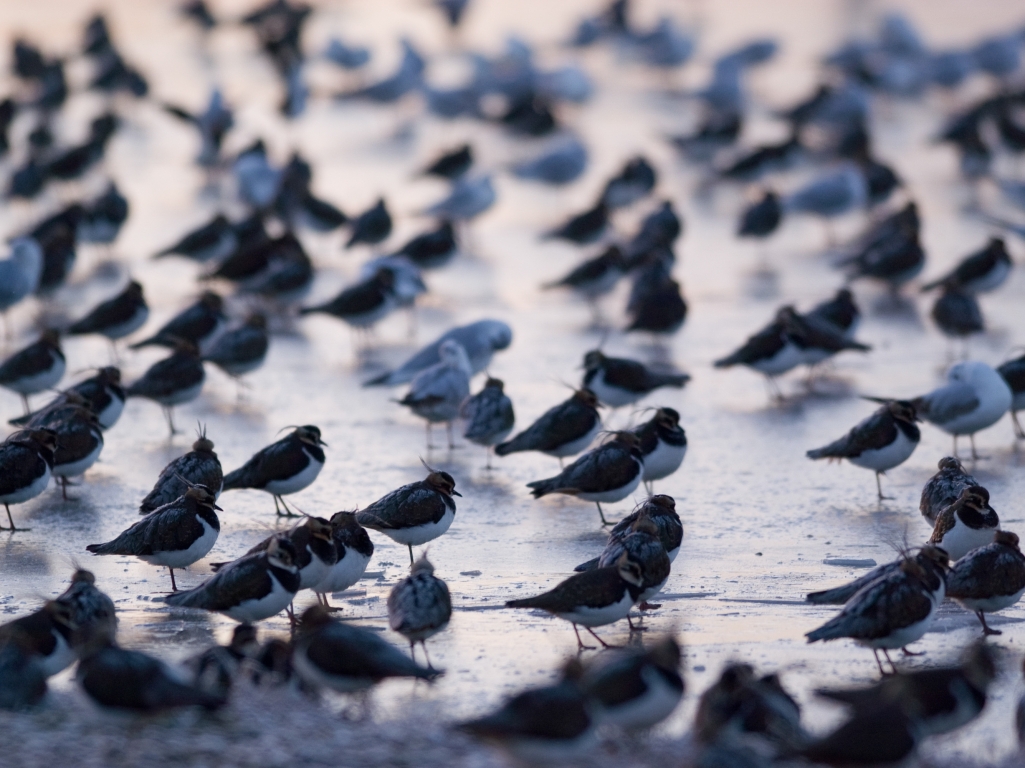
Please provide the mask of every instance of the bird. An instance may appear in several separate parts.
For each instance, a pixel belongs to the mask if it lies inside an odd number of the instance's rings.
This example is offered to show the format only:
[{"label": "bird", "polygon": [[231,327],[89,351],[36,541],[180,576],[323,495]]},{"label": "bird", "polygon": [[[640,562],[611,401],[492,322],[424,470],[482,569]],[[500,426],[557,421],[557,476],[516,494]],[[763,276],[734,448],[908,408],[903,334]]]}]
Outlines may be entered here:
[{"label": "bird", "polygon": [[63,392],[41,409],[8,421],[14,426],[26,426],[36,422],[45,412],[62,408],[70,403],[82,406],[93,412],[96,416],[102,429],[109,429],[117,422],[123,409],[126,395],[120,384],[120,369],[109,366],[98,370],[96,374]]},{"label": "bird", "polygon": [[1017,412],[1025,409],[1025,355],[1004,363],[996,369],[1007,384],[1012,393],[1012,400],[1010,408],[1010,412],[1015,434],[1018,439],[1025,439],[1025,433],[1018,419]]},{"label": "bird", "polygon": [[630,321],[625,330],[629,332],[643,331],[655,334],[672,334],[679,330],[687,316],[688,306],[683,296],[678,282],[666,276],[651,283],[639,280],[635,284],[627,309]]},{"label": "bird", "polygon": [[402,256],[419,269],[423,270],[436,269],[447,265],[457,253],[459,249],[452,222],[445,220],[440,223],[436,229],[430,230],[414,237],[394,252],[393,256]]},{"label": "bird", "polygon": [[38,496],[45,490],[52,475],[55,452],[57,448],[56,433],[49,429],[25,429],[9,435],[0,445],[0,503],[4,504],[8,519],[10,532],[16,530],[10,510],[10,504],[22,503]]},{"label": "bird", "polygon": [[606,626],[627,617],[630,611],[638,601],[643,582],[642,566],[631,558],[629,552],[624,552],[616,563],[610,566],[572,575],[552,589],[535,597],[507,601],[505,607],[510,608],[535,608],[545,611],[571,623],[577,638],[579,648],[585,648],[579,634],[578,625],[584,627],[604,648],[609,646],[593,631],[594,627]]},{"label": "bird", "polygon": [[651,419],[632,430],[639,440],[644,466],[642,480],[650,495],[654,482],[672,474],[681,466],[687,451],[687,440],[685,430],[679,426],[680,416],[675,409],[664,407],[657,409]]},{"label": "bird", "polygon": [[66,369],[66,361],[60,342],[59,331],[48,329],[42,333],[37,341],[10,356],[0,364],[0,386],[18,393],[22,399],[26,415],[30,413],[28,396],[54,387],[63,376]]},{"label": "bird", "polygon": [[450,621],[452,610],[450,591],[446,583],[434,575],[434,567],[424,554],[411,565],[409,576],[396,584],[389,593],[387,603],[389,627],[405,637],[410,642],[410,653],[415,663],[415,645],[418,641],[423,648],[428,670],[433,668],[426,650],[426,640],[444,629]]},{"label": "bird", "polygon": [[952,271],[940,278],[924,285],[921,291],[928,291],[942,286],[948,288],[952,287],[969,294],[987,293],[994,290],[1004,283],[1010,273],[1013,263],[1002,238],[993,237],[984,248],[965,257]]},{"label": "bird", "polygon": [[608,357],[599,350],[591,350],[584,355],[584,374],[582,386],[594,392],[601,403],[616,408],[634,403],[661,387],[683,388],[690,378],[689,374],[655,371],[639,362],[624,358]]},{"label": "bird", "polygon": [[588,160],[588,151],[580,140],[574,137],[559,138],[548,148],[532,159],[514,163],[511,168],[513,175],[522,179],[534,180],[555,185],[567,184],[577,179],[585,170]]},{"label": "bird", "polygon": [[226,698],[236,677],[240,675],[243,665],[259,664],[256,658],[261,651],[256,628],[250,624],[240,624],[234,628],[231,641],[228,646],[214,645],[206,649],[201,653],[186,660],[184,666],[191,672],[192,683],[195,687],[212,695]]},{"label": "bird", "polygon": [[495,446],[495,453],[501,457],[516,452],[534,450],[562,459],[579,453],[588,447],[601,430],[602,425],[597,396],[586,387],[575,391],[571,397],[546,411],[525,430],[516,435],[513,439]]},{"label": "bird", "polygon": [[376,245],[387,239],[392,230],[392,219],[383,198],[379,198],[375,205],[350,221],[352,232],[344,248],[348,249],[363,242],[369,245]]},{"label": "bird", "polygon": [[913,402],[899,400],[887,401],[870,416],[857,424],[849,433],[824,447],[807,451],[806,455],[811,459],[847,460],[856,466],[873,470],[876,474],[878,496],[880,501],[887,498],[882,494],[880,476],[888,470],[898,466],[909,458],[919,443],[921,435],[916,423],[919,419]]},{"label": "bird", "polygon": [[813,763],[837,766],[862,765],[897,765],[906,761],[916,751],[921,735],[915,724],[895,703],[876,707],[857,714],[829,734],[799,748],[797,753]]},{"label": "bird", "polygon": [[596,325],[600,322],[597,304],[598,299],[614,290],[620,279],[626,274],[628,265],[621,249],[616,245],[611,245],[600,254],[581,263],[561,278],[543,285],[543,289],[567,288],[585,299],[591,307]]},{"label": "bird", "polygon": [[599,199],[601,203],[611,210],[628,207],[648,195],[654,188],[657,182],[657,173],[644,156],[637,156],[630,159],[617,174],[608,180]]},{"label": "bird", "polygon": [[215,495],[208,487],[191,483],[184,494],[172,502],[157,508],[109,542],[89,545],[85,549],[96,555],[130,555],[150,564],[169,567],[173,593],[177,591],[174,569],[186,568],[205,557],[216,543],[220,530],[220,523],[216,512],[222,509],[216,505]]},{"label": "bird", "polygon": [[[241,467],[224,476],[223,491],[250,488],[262,490],[273,495],[277,516],[294,516],[282,497],[303,490],[315,481],[325,463],[325,455],[323,449],[327,445],[321,438],[321,430],[312,424],[298,427],[281,439],[257,452]],[[285,512],[281,512],[279,501]]]},{"label": "bird", "polygon": [[640,483],[643,473],[643,458],[637,436],[631,432],[611,432],[610,439],[577,459],[556,476],[526,484],[536,499],[552,493],[559,493],[574,496],[582,500],[595,502],[603,525],[608,525],[601,506],[602,502],[611,503],[619,501],[630,495]]},{"label": "bird", "polygon": [[317,313],[328,314],[343,320],[355,329],[366,329],[371,327],[397,307],[399,302],[394,290],[395,276],[393,271],[381,269],[372,275],[346,288],[329,302],[319,305],[300,308],[300,316]]},{"label": "bird", "polygon": [[42,702],[47,692],[47,678],[42,668],[42,664],[30,648],[27,641],[18,633],[0,644],[0,702],[0,710],[19,711],[29,710]]},{"label": "bird", "polygon": [[438,670],[421,667],[371,630],[333,620],[323,606],[312,606],[302,615],[292,653],[292,665],[300,679],[315,690],[326,688],[342,693],[363,691],[388,678],[411,678],[431,681],[442,673]]},{"label": "bird", "polygon": [[861,313],[854,299],[853,293],[847,288],[841,288],[836,293],[833,298],[820,303],[803,315],[805,321],[812,324],[827,325],[830,330],[836,331],[848,338],[853,338],[861,319]]},{"label": "bird", "polygon": [[935,425],[953,436],[954,447],[953,454],[957,457],[957,438],[961,435],[968,435],[971,442],[973,458],[978,458],[974,440],[975,433],[995,424],[1011,408],[1012,396],[1011,389],[997,371],[985,363],[977,361],[964,361],[954,364],[947,372],[947,384],[911,401],[921,419]]},{"label": "bird", "polygon": [[174,501],[185,493],[190,485],[201,485],[208,489],[216,500],[220,495],[223,484],[222,468],[218,457],[214,450],[214,444],[206,435],[205,426],[198,430],[197,440],[193,443],[191,451],[171,461],[161,472],[151,491],[144,497],[139,507],[140,514],[148,514],[158,508]]},{"label": "bird", "polygon": [[942,510],[954,503],[965,488],[979,485],[975,478],[965,470],[960,460],[952,456],[946,456],[939,461],[937,473],[926,482],[921,495],[920,510],[925,520],[931,527],[935,526],[936,519]]},{"label": "bird", "polygon": [[69,403],[68,405],[45,413],[36,421],[30,425],[34,428],[47,428],[55,433],[57,445],[51,470],[52,475],[61,487],[63,499],[68,500],[67,489],[69,482],[68,478],[81,475],[97,461],[104,446],[104,439],[101,427],[94,413],[87,408]]},{"label": "bird", "polygon": [[676,239],[683,233],[683,221],[675,211],[672,202],[665,199],[660,206],[642,220],[640,227],[633,237],[628,241],[624,250],[628,259],[631,263],[660,248],[671,248]]},{"label": "bird", "polygon": [[133,333],[144,325],[149,315],[149,309],[144,296],[142,284],[133,280],[116,296],[99,304],[85,316],[68,327],[65,333],[72,335],[100,334],[107,337],[112,343]]},{"label": "bird", "polygon": [[342,100],[360,99],[380,103],[394,103],[423,84],[423,74],[426,64],[423,58],[415,49],[410,41],[404,38],[400,41],[403,48],[403,56],[395,73],[381,80],[352,91],[338,94],[338,98]]},{"label": "bird", "polygon": [[174,425],[172,410],[174,406],[194,400],[199,394],[205,380],[205,373],[199,353],[195,346],[186,341],[178,341],[172,354],[149,367],[142,377],[129,386],[125,391],[127,397],[141,397],[152,400],[161,405],[172,437],[179,432]]},{"label": "bird", "polygon": [[273,166],[268,159],[265,145],[261,138],[239,152],[231,166],[231,171],[236,183],[239,197],[249,206],[257,211],[263,211],[271,206],[279,194],[283,173],[281,169]]},{"label": "bird", "polygon": [[267,318],[262,312],[252,312],[239,327],[225,331],[216,338],[202,356],[202,361],[212,363],[241,384],[241,377],[263,365],[269,349],[270,338],[267,327]]},{"label": "bird", "polygon": [[130,349],[138,349],[148,346],[161,346],[171,348],[180,340],[184,340],[196,346],[201,352],[206,351],[210,344],[222,330],[227,319],[223,311],[223,297],[212,291],[204,291],[196,302],[183,310],[162,326],[153,336],[130,345]]},{"label": "bird", "polygon": [[174,255],[183,256],[199,263],[218,262],[233,253],[239,247],[239,238],[230,221],[223,214],[218,213],[208,222],[187,233],[180,240],[156,253],[154,259]]},{"label": "bird", "polygon": [[561,224],[543,233],[542,239],[561,239],[580,245],[585,245],[598,241],[606,231],[609,223],[609,209],[603,201],[599,200],[595,206],[578,214],[571,215]]},{"label": "bird", "polygon": [[987,545],[993,541],[994,533],[999,530],[999,517],[989,504],[990,499],[989,492],[981,486],[972,485],[963,489],[955,502],[939,512],[929,543],[944,549],[954,563],[975,548]]},{"label": "bird", "polygon": [[[675,498],[660,494],[651,496],[636,506],[634,511],[619,521],[610,529],[609,538],[603,553],[612,551],[613,545],[619,542],[633,530],[633,526],[642,515],[646,517],[656,526],[661,543],[667,554],[671,564],[678,555],[684,535],[683,526],[675,507]],[[575,567],[576,573],[596,569],[603,556],[599,556]]]},{"label": "bird", "polygon": [[348,511],[340,511],[331,516],[330,522],[332,531],[332,539],[336,548],[337,558],[321,582],[316,585],[313,589],[321,603],[331,611],[328,595],[346,590],[357,582],[364,574],[374,551],[374,546],[367,532],[356,519],[356,512]]},{"label": "bird", "polygon": [[502,321],[491,319],[485,319],[466,325],[453,328],[417,352],[397,369],[385,372],[365,382],[363,386],[396,386],[410,382],[418,373],[439,363],[441,359],[439,353],[441,344],[452,339],[461,345],[468,356],[472,373],[479,373],[488,367],[495,352],[508,348],[512,341],[513,333],[509,325]]},{"label": "bird", "polygon": [[491,448],[504,441],[512,431],[515,421],[515,416],[512,401],[504,392],[504,384],[501,380],[490,377],[486,381],[482,390],[465,401],[461,408],[461,416],[467,421],[464,436],[467,440],[486,447],[487,451],[487,469],[491,468]]},{"label": "bird", "polygon": [[12,641],[17,641],[39,661],[41,669],[46,678],[57,674],[76,661],[76,654],[73,644],[76,628],[72,609],[67,604],[56,601],[47,601],[42,607],[32,613],[4,624],[0,626],[0,646]]},{"label": "bird", "polygon": [[896,291],[919,274],[925,266],[926,254],[919,241],[916,222],[914,227],[906,226],[901,230],[867,246],[853,255],[841,261],[839,265],[847,267],[848,282],[868,277],[886,283],[892,291]]},{"label": "bird", "polygon": [[453,181],[464,175],[472,166],[474,159],[472,147],[468,144],[463,144],[453,149],[445,152],[429,163],[420,171],[420,175],[437,177]]},{"label": "bird", "polygon": [[273,538],[265,550],[244,556],[222,567],[207,581],[191,590],[175,592],[165,597],[165,602],[176,607],[201,609],[222,613],[241,623],[253,623],[276,615],[291,603],[300,585],[299,569],[296,563],[297,551],[286,536],[278,535]]},{"label": "bird", "polygon": [[469,382],[473,372],[466,352],[462,345],[453,339],[448,339],[441,344],[438,351],[440,362],[417,373],[412,380],[407,394],[397,403],[407,407],[426,421],[427,447],[431,449],[431,425],[435,422],[446,422],[448,431],[449,449],[453,448],[452,423],[459,415],[460,407],[469,394]]},{"label": "bird", "polygon": [[717,172],[717,179],[732,181],[752,182],[769,173],[786,170],[803,154],[804,149],[796,135],[778,143],[759,146],[735,158]]},{"label": "bird", "polygon": [[474,737],[499,744],[525,763],[533,765],[564,761],[587,750],[595,741],[591,699],[581,689],[582,665],[575,657],[564,664],[558,681],[553,684],[529,689],[510,698],[497,711],[476,719],[459,723],[456,728]]},{"label": "bird", "polygon": [[843,689],[817,689],[816,695],[848,706],[856,713],[865,713],[895,705],[901,713],[912,721],[921,735],[930,736],[952,732],[978,717],[986,704],[988,690],[996,675],[993,647],[979,641],[970,646],[959,664],[911,671],[887,677],[872,686]]},{"label": "bird", "polygon": [[951,338],[965,338],[973,334],[985,332],[985,322],[975,296],[955,286],[947,286],[936,300],[931,311],[931,316],[942,333]]},{"label": "bird", "polygon": [[473,176],[467,175],[456,180],[447,196],[425,210],[426,215],[442,218],[456,222],[465,222],[475,218],[490,208],[496,202],[496,195],[490,175]]},{"label": "bird", "polygon": [[129,214],[129,202],[118,190],[112,181],[104,194],[87,204],[76,231],[76,236],[79,243],[109,244],[116,239]]},{"label": "bird", "polygon": [[[7,310],[38,290],[43,270],[43,251],[39,243],[32,237],[19,237],[10,241],[10,256],[0,260],[0,312],[5,318]],[[6,326],[6,332],[9,338],[10,329]]]},{"label": "bird", "polygon": [[809,643],[848,637],[873,650],[881,674],[885,674],[877,655],[881,649],[892,669],[896,669],[889,657],[888,650],[905,647],[921,638],[932,625],[938,607],[944,598],[949,560],[947,553],[941,548],[927,544],[914,556],[905,557],[898,568],[862,588],[844,606],[839,614],[821,627],[806,634]]},{"label": "bird", "polygon": [[[661,606],[648,602],[664,588],[670,574],[672,562],[663,544],[659,525],[648,516],[646,509],[641,509],[628,529],[610,538],[598,559],[597,568],[609,567],[615,564],[623,552],[627,552],[632,560],[640,566],[642,579],[641,589],[638,598],[641,610],[655,609]],[[588,568],[576,572],[585,572],[592,569]],[[633,626],[628,615],[628,622],[633,630]]]},{"label": "bird", "polygon": [[966,609],[975,612],[982,624],[984,636],[1001,634],[1000,630],[994,630],[986,624],[985,614],[1001,611],[1017,603],[1025,592],[1025,556],[1020,552],[1018,536],[1013,533],[999,530],[994,533],[992,542],[971,550],[952,565],[947,582],[947,595]]},{"label": "bird", "polygon": [[77,649],[99,634],[108,634],[112,637],[116,632],[118,621],[115,606],[111,598],[95,586],[95,577],[93,573],[81,568],[76,568],[68,588],[53,601],[69,608],[71,621],[75,628],[70,638],[73,647]]},{"label": "bird", "polygon": [[455,488],[455,481],[449,473],[428,468],[429,475],[423,480],[405,485],[387,494],[356,513],[355,521],[365,528],[383,533],[397,543],[406,545],[409,549],[410,563],[414,563],[413,545],[421,545],[440,537],[450,528],[457,510],[453,496],[462,496]]},{"label": "bird", "polygon": [[585,694],[592,702],[595,718],[599,723],[613,725],[625,731],[648,730],[668,718],[679,705],[685,690],[684,680],[680,672],[681,650],[676,640],[670,635],[653,642],[649,647],[639,647],[600,656],[586,668],[581,684]]}]

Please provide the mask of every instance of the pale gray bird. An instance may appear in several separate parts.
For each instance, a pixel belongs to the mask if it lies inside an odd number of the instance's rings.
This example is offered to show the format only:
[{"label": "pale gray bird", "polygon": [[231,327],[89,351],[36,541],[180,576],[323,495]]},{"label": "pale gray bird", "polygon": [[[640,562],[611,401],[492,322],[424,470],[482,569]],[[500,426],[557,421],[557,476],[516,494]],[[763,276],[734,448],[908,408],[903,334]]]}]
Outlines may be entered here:
[{"label": "pale gray bird", "polygon": [[410,642],[410,654],[415,662],[415,645],[418,641],[423,648],[428,670],[433,668],[426,650],[426,640],[444,629],[450,621],[452,608],[450,592],[445,582],[434,575],[434,567],[423,554],[411,567],[411,575],[398,583],[390,592],[387,602],[390,629],[402,635]]},{"label": "pale gray bird", "polygon": [[431,424],[437,422],[447,422],[449,447],[453,448],[452,422],[458,417],[463,402],[469,394],[469,382],[472,372],[466,351],[457,341],[449,339],[442,343],[439,349],[440,362],[420,372],[413,378],[409,391],[399,403],[408,407],[415,413],[426,420],[427,446],[431,448]]}]

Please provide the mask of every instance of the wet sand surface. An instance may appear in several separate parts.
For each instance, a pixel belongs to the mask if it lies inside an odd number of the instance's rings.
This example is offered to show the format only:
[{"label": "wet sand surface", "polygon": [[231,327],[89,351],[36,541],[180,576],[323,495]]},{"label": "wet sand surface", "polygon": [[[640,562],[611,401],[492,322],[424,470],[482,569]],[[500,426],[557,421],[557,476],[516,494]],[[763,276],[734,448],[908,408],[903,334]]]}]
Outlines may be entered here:
[{"label": "wet sand surface", "polygon": [[[315,423],[330,446],[326,466],[315,484],[289,500],[318,516],[366,505],[397,486],[423,478],[420,457],[452,474],[462,495],[452,530],[429,546],[430,558],[454,595],[451,626],[429,642],[432,661],[447,674],[432,686],[387,682],[374,694],[376,718],[386,721],[427,713],[446,721],[479,714],[519,688],[544,681],[575,646],[572,628],[555,618],[502,609],[505,600],[547,590],[601,550],[605,540],[594,505],[560,497],[531,500],[524,483],[557,473],[556,459],[519,453],[485,471],[483,450],[460,440],[456,450],[425,451],[422,423],[390,400],[404,390],[363,389],[361,382],[451,326],[493,316],[514,327],[514,345],[494,358],[489,373],[504,380],[521,428],[566,396],[588,348],[673,364],[694,377],[685,390],[662,390],[640,404],[678,409],[691,446],[682,470],[656,487],[676,498],[686,536],[658,609],[643,621],[648,634],[674,630],[684,639],[688,696],[660,733],[676,739],[686,732],[698,697],[731,658],[778,671],[803,705],[805,726],[818,733],[838,721],[842,710],[813,699],[814,687],[872,682],[878,675],[871,653],[846,641],[807,646],[802,635],[833,615],[833,608],[803,605],[804,593],[838,584],[894,557],[894,543],[921,544],[931,533],[917,510],[921,487],[950,448],[950,437],[926,424],[915,455],[883,480],[892,500],[878,504],[870,471],[806,460],[803,452],[837,438],[874,408],[858,394],[913,396],[940,384],[949,350],[927,314],[932,300],[913,295],[897,304],[873,285],[855,289],[866,316],[858,336],[873,352],[842,355],[808,388],[799,373],[784,378],[785,404],[771,403],[759,375],[711,367],[790,301],[803,310],[831,295],[843,280],[823,255],[823,231],[815,221],[793,220],[768,245],[776,286],[756,279],[757,248],[731,236],[744,195],[725,187],[709,199],[695,198],[700,172],[681,163],[661,137],[684,130],[697,116],[693,103],[665,94],[660,81],[606,49],[579,54],[598,87],[591,103],[567,111],[566,122],[584,138],[593,159],[581,180],[556,190],[498,175],[499,204],[472,226],[471,252],[430,275],[413,344],[401,313],[381,324],[371,359],[358,362],[348,330],[329,317],[277,323],[268,360],[239,404],[233,382],[211,369],[201,398],[175,410],[180,428],[204,423],[227,472],[289,425]],[[382,193],[396,215],[395,246],[429,224],[416,212],[445,193],[443,184],[409,177],[441,149],[471,139],[484,166],[498,170],[540,147],[472,122],[419,119],[398,139],[396,110],[314,98],[306,116],[288,126],[277,116],[277,79],[244,30],[219,30],[204,48],[170,3],[106,3],[115,39],[161,99],[199,108],[216,81],[237,110],[229,151],[263,136],[278,163],[296,146],[314,163],[314,191],[349,213],[366,209]],[[85,545],[110,539],[137,519],[136,507],[165,463],[189,449],[190,433],[169,441],[159,407],[134,399],[107,437],[101,459],[66,503],[54,489],[13,511],[30,530],[0,537],[0,618],[11,619],[63,590],[75,562],[89,568],[118,605],[121,643],[177,661],[231,635],[230,619],[169,610],[160,601],[170,585],[166,572],[133,559],[87,555]],[[538,242],[536,234],[589,204],[608,176],[637,151],[650,156],[660,173],[657,196],[671,198],[687,222],[675,272],[691,308],[685,327],[666,345],[590,328],[588,307],[538,287],[598,250]],[[126,126],[111,143],[106,169],[132,203],[130,219],[112,250],[82,247],[71,285],[50,308],[74,316],[116,290],[126,270],[145,285],[154,330],[196,294],[195,264],[148,257],[226,205],[193,165],[194,136],[149,104],[123,102]],[[780,127],[768,114],[811,90],[816,57],[876,10],[871,3],[809,2],[639,3],[638,15],[648,24],[662,7],[701,25],[700,55],[670,85],[695,88],[715,54],[756,35],[779,35],[782,53],[750,78],[754,115],[746,143],[777,137]],[[953,102],[930,96],[916,103],[876,101],[873,123],[879,157],[894,164],[920,206],[930,278],[983,244],[990,230],[960,212],[966,199],[951,150],[928,143]],[[333,33],[374,46],[373,72],[388,72],[397,56],[396,33],[409,33],[429,52],[442,50],[446,36],[433,10],[418,2],[371,3],[320,4],[307,30],[306,49],[319,51]],[[1011,755],[1025,612],[1020,604],[989,619],[1002,634],[1003,668],[982,718],[957,734],[928,741],[924,752],[941,764],[990,763]],[[496,53],[507,30],[537,41],[540,62],[551,65],[577,57],[555,45],[590,3],[479,2],[470,13],[464,40]],[[1007,418],[976,438],[984,458],[968,467],[989,490],[1004,527],[1025,534],[1025,471]],[[209,557],[177,576],[182,587],[200,584],[214,561],[231,559],[288,522],[275,519],[272,498],[255,490],[223,494],[221,535]],[[958,44],[1022,20],[1016,2],[902,4],[931,44]],[[386,632],[386,595],[408,569],[406,549],[375,533],[375,555],[361,583],[334,599],[348,619]],[[90,5],[45,1],[5,6],[0,32],[25,34],[51,52],[74,49]],[[1025,341],[1024,276],[1017,269],[1002,289],[981,300],[990,331],[972,341],[971,356],[996,365]],[[952,661],[980,634],[976,617],[947,602],[933,630],[915,648],[926,655],[897,661],[906,670]],[[301,236],[319,271],[310,301],[326,298],[354,277],[368,250],[342,251],[338,234]],[[0,209],[0,229],[14,233],[79,192],[102,189],[102,174],[73,188],[49,191],[43,202]],[[68,372],[108,363],[105,340],[67,340]],[[74,96],[57,134],[77,138],[102,103],[97,96]],[[124,354],[125,379],[131,382],[162,354],[148,350]],[[315,91],[330,94],[344,83],[322,62],[309,70]],[[616,230],[628,234],[657,197],[616,216]],[[598,632],[611,644],[643,641],[622,623]],[[39,304],[10,313],[22,345]],[[604,304],[612,325],[622,327],[622,289]],[[637,422],[644,414],[624,408],[606,417],[613,428]],[[5,419],[20,414],[19,398],[3,390],[0,411]],[[837,226],[843,237],[858,232],[865,218],[851,215]],[[288,634],[284,616],[260,623],[264,634]],[[51,681],[61,703],[73,684],[67,671]],[[616,520],[642,498],[639,494],[606,510]],[[247,4],[216,3],[219,16],[240,13]],[[794,188],[811,170],[781,178],[781,188]],[[1023,244],[1011,239],[1009,249],[1020,262]],[[450,758],[485,764],[470,752]]]}]

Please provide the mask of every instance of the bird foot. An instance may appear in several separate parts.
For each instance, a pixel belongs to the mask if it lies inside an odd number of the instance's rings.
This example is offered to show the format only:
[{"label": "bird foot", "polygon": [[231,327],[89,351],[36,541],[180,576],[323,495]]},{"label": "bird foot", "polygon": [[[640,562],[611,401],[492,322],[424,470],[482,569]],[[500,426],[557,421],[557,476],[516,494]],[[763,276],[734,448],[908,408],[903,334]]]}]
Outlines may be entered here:
[{"label": "bird foot", "polygon": [[586,650],[596,650],[597,648],[596,646],[592,646],[583,644],[578,644],[578,654]]},{"label": "bird foot", "polygon": [[910,651],[906,648],[901,648],[903,655],[913,657],[926,655],[924,651],[920,652],[914,652]]},{"label": "bird foot", "polygon": [[983,631],[984,636],[1001,635],[1003,634],[1001,630],[993,629],[986,626]]},{"label": "bird foot", "polygon": [[663,604],[659,604],[649,603],[648,601],[644,601],[638,606],[639,610],[653,610],[661,608]]},{"label": "bird foot", "polygon": [[27,532],[32,530],[31,528],[27,528],[23,527],[22,528],[18,528],[14,526],[0,526],[0,531],[17,532]]}]

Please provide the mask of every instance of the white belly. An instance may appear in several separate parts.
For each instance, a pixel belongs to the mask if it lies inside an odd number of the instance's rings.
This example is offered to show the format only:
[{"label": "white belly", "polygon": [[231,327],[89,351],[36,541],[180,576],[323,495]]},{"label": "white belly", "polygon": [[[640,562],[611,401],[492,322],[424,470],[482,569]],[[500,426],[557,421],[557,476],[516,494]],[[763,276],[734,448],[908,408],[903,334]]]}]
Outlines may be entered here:
[{"label": "white belly", "polygon": [[560,458],[576,455],[587,448],[601,430],[602,425],[599,419],[590,431],[585,435],[573,441],[564,444],[555,449],[542,452],[547,455]]},{"label": "white belly", "polygon": [[300,569],[300,589],[310,589],[318,585],[327,575],[331,567],[315,555],[311,557],[311,562],[304,568]]},{"label": "white belly", "polygon": [[643,480],[647,482],[662,479],[674,473],[681,465],[687,450],[687,445],[677,446],[668,444],[659,439],[656,448],[644,458],[644,465]]},{"label": "white belly", "polygon": [[956,435],[969,435],[989,427],[1001,419],[1011,406],[1012,394],[1009,386],[1001,378],[997,381],[987,382],[986,386],[976,390],[976,396],[980,402],[979,406],[971,412],[942,423],[932,422],[949,434]]},{"label": "white belly", "polygon": [[97,415],[97,419],[104,430],[109,429],[117,422],[124,408],[125,402],[117,397],[111,396],[111,402]]},{"label": "white belly", "polygon": [[966,598],[955,598],[956,601],[965,608],[974,612],[979,611],[986,613],[993,613],[1007,608],[1017,603],[1025,593],[1025,588],[1011,595],[999,596],[978,599]]},{"label": "white belly", "polygon": [[326,688],[342,693],[350,693],[365,690],[373,686],[375,681],[368,677],[353,677],[330,675],[326,673],[319,667],[310,661],[306,652],[292,654],[292,661],[295,671],[304,682],[318,690]]},{"label": "white belly", "polygon": [[797,346],[788,341],[777,353],[770,358],[756,361],[749,365],[752,369],[769,376],[780,375],[789,371],[805,362],[804,356]]},{"label": "white belly", "polygon": [[994,268],[987,274],[983,277],[970,282],[964,287],[972,293],[984,293],[994,290],[1003,284],[1010,273],[1011,265],[1006,262],[998,262]]},{"label": "white belly", "polygon": [[323,463],[316,460],[304,451],[309,459],[307,466],[299,473],[293,477],[282,480],[275,480],[270,482],[263,488],[266,492],[279,496],[292,494],[301,491],[314,482],[323,467]]},{"label": "white belly", "polygon": [[849,458],[850,463],[856,466],[882,472],[891,469],[901,464],[909,458],[917,446],[917,442],[910,440],[904,432],[897,427],[897,439],[887,446],[879,449],[866,450],[856,457]]},{"label": "white belly", "polygon": [[224,614],[237,621],[245,623],[253,623],[271,617],[282,611],[293,599],[294,593],[287,591],[271,572],[270,577],[272,584],[272,591],[263,598],[246,600],[238,605],[223,611]]},{"label": "white belly", "polygon": [[558,617],[572,623],[587,627],[595,627],[604,626],[626,618],[635,603],[629,591],[625,589],[623,596],[617,603],[599,608],[582,606],[570,612],[556,613]]},{"label": "white belly", "polygon": [[420,642],[428,639],[446,628],[449,622],[447,620],[441,625],[418,629],[410,631],[406,630],[401,631],[401,634],[408,640],[412,642]]},{"label": "white belly", "polygon": [[0,503],[9,504],[17,504],[31,499],[42,493],[46,488],[51,477],[51,471],[48,465],[44,464],[45,470],[43,474],[26,487],[13,492],[4,496],[0,496]]},{"label": "white belly", "polygon": [[958,520],[953,529],[946,533],[939,545],[946,551],[950,557],[951,562],[957,561],[970,551],[979,547],[992,543],[994,535],[996,529],[985,528],[981,529],[973,529]]},{"label": "white belly", "polygon": [[326,577],[316,586],[315,591],[322,593],[330,593],[344,591],[359,581],[365,572],[371,558],[351,549],[347,549],[344,557],[331,567]]},{"label": "white belly", "polygon": [[33,394],[54,387],[63,377],[67,362],[53,354],[53,366],[46,371],[30,376],[19,379],[3,385],[4,387],[20,394]]},{"label": "white belly", "polygon": [[639,697],[619,705],[608,708],[598,706],[596,714],[600,722],[611,724],[625,730],[638,730],[650,728],[664,720],[675,710],[682,698],[682,690],[672,686],[661,674],[650,668],[645,668],[642,672],[642,677],[647,685],[647,690]]},{"label": "white belly", "polygon": [[602,503],[610,503],[617,502],[627,497],[637,488],[640,483],[643,472],[643,468],[638,468],[640,469],[629,483],[617,489],[593,493],[580,493],[576,494],[577,498],[587,501]]},{"label": "white belly", "polygon": [[143,326],[148,319],[149,311],[147,307],[139,307],[130,319],[118,325],[106,329],[101,333],[106,337],[113,340],[119,339],[129,335]]},{"label": "white belly", "polygon": [[640,392],[633,392],[609,385],[605,381],[605,373],[601,370],[591,381],[587,386],[597,395],[599,401],[614,408],[634,403],[642,399],[648,393]]},{"label": "white belly", "polygon": [[932,602],[929,614],[922,620],[893,632],[889,636],[872,640],[856,640],[857,644],[870,648],[891,650],[904,647],[920,639],[930,628],[935,619],[937,608],[944,598],[945,594],[945,586],[941,584],[940,589],[931,596]]},{"label": "white belly", "polygon": [[52,635],[56,638],[56,645],[52,653],[47,656],[40,658],[41,667],[46,677],[50,677],[59,673],[72,664],[76,659],[76,654],[61,634],[55,630],[51,630]]},{"label": "white belly", "polygon": [[53,469],[53,475],[60,477],[75,477],[81,475],[91,467],[97,460],[104,446],[102,439],[100,441],[91,453],[85,457],[77,461],[59,465],[55,465]]},{"label": "white belly", "polygon": [[437,522],[409,528],[385,530],[379,531],[399,544],[417,546],[432,541],[447,532],[454,519],[454,512],[447,506],[443,517]]},{"label": "white belly", "polygon": [[215,529],[206,521],[197,515],[197,519],[203,527],[203,534],[186,550],[159,552],[149,555],[140,557],[142,561],[155,565],[173,568],[184,568],[189,566],[206,556],[210,552],[218,537],[219,531]]},{"label": "white belly", "polygon": [[650,600],[656,596],[657,594],[661,592],[668,580],[668,577],[660,583],[641,592],[638,599],[638,602],[642,602]]}]

